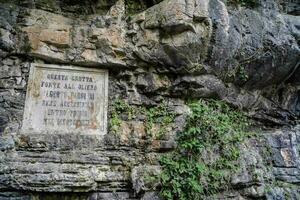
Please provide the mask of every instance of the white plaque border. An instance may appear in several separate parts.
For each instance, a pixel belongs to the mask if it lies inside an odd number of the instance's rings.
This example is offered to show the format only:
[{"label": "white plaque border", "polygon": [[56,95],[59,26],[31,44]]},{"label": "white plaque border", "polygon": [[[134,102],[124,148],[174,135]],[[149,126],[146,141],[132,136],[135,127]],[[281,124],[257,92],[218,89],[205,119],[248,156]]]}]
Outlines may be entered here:
[{"label": "white plaque border", "polygon": [[[87,67],[82,67],[71,65],[48,64],[40,63],[31,63],[30,66],[29,76],[27,84],[25,104],[24,108],[22,124],[21,133],[26,134],[30,133],[35,134],[68,134],[73,133],[71,134],[93,135],[97,135],[102,136],[107,134],[107,122],[108,100],[108,82],[109,84],[108,75],[109,75],[108,70],[104,69],[100,69]],[[56,69],[60,71],[67,71],[71,70],[73,71],[90,72],[102,74],[104,75],[103,89],[104,93],[104,99],[102,107],[103,109],[102,116],[98,116],[102,113],[100,112],[98,113],[97,118],[102,118],[100,121],[103,123],[102,128],[95,130],[91,130],[83,132],[77,131],[68,132],[60,131],[47,131],[45,130],[41,131],[37,131],[33,129],[29,128],[28,123],[31,123],[30,118],[30,114],[31,114],[30,110],[31,104],[26,102],[31,102],[32,98],[30,89],[34,86],[34,79],[38,68],[41,68],[54,70]]]}]

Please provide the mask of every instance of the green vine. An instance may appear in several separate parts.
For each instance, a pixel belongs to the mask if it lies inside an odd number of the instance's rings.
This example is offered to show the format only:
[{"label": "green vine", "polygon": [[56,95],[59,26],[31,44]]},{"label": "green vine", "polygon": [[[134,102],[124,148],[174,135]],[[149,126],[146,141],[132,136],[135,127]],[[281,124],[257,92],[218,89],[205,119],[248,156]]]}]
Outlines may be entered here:
[{"label": "green vine", "polygon": [[122,113],[126,113],[128,117],[133,115],[133,111],[130,107],[125,101],[117,100],[113,103],[110,119],[110,131],[113,133],[117,134],[119,130],[119,128],[122,122],[121,115]]},{"label": "green vine", "polygon": [[[167,132],[167,128],[174,122],[176,114],[172,112],[166,102],[162,102],[162,103],[156,106],[147,107],[143,106],[132,106],[123,100],[118,99],[113,102],[110,123],[110,130],[114,133],[118,133],[121,124],[123,120],[137,120],[137,115],[143,115],[144,119],[143,121],[145,126],[146,132],[148,136],[153,136],[155,135],[158,140]],[[153,130],[156,125],[160,128],[157,130]],[[122,119],[122,117],[125,118],[126,119]]]},{"label": "green vine", "polygon": [[238,71],[238,75],[239,79],[243,81],[246,81],[250,78],[249,77],[247,73],[244,65],[239,65]]},{"label": "green vine", "polygon": [[[174,122],[175,117],[175,113],[170,111],[170,110],[165,102],[164,102],[156,107],[149,108],[145,110],[146,118],[146,130],[151,136],[156,135],[157,139],[159,139],[164,135],[167,130],[167,128],[170,124]],[[153,132],[153,128],[155,124],[159,125],[159,129],[155,135]]]},{"label": "green vine", "polygon": [[160,178],[162,186],[161,191],[162,197],[168,200],[179,199],[179,200],[202,199],[207,196],[216,194],[224,190],[228,189],[229,185],[230,174],[238,170],[238,166],[237,161],[240,155],[239,146],[248,135],[247,128],[250,125],[246,116],[241,113],[231,108],[223,102],[211,100],[207,101],[201,100],[189,105],[191,109],[192,113],[189,117],[184,131],[178,134],[177,141],[178,146],[175,151],[168,155],[162,157],[160,161],[162,167],[162,171]]}]

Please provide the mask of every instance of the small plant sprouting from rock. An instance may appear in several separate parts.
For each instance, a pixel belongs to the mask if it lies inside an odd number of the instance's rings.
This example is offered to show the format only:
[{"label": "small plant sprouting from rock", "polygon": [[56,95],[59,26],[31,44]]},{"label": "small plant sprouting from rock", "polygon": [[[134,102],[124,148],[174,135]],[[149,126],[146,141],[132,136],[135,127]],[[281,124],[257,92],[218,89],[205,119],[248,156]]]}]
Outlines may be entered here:
[{"label": "small plant sprouting from rock", "polygon": [[[146,132],[153,136],[154,135],[159,139],[164,135],[167,130],[167,127],[174,122],[175,118],[175,113],[171,111],[170,110],[166,103],[165,102],[156,107],[153,107],[146,109],[145,113],[146,117]],[[153,133],[153,128],[155,124],[159,125],[159,130],[157,130],[157,133]]]},{"label": "small plant sprouting from rock", "polygon": [[246,81],[250,78],[249,77],[246,71],[245,66],[241,65],[240,65],[238,69],[238,76],[242,81]]},{"label": "small plant sprouting from rock", "polygon": [[133,111],[129,105],[124,101],[117,99],[118,100],[114,101],[112,108],[110,120],[110,129],[113,133],[117,133],[121,124],[122,120],[120,116],[122,113],[126,113],[128,116],[132,116],[133,112],[132,114]]},{"label": "small plant sprouting from rock", "polygon": [[190,105],[192,113],[189,118],[184,131],[178,134],[177,141],[178,147],[169,155],[162,157],[160,162],[163,169],[160,178],[162,185],[161,193],[162,197],[168,200],[178,199],[179,200],[202,199],[205,197],[216,194],[227,189],[229,180],[232,173],[238,170],[238,166],[237,161],[240,155],[239,146],[248,135],[247,128],[250,125],[246,116],[241,113],[231,108],[223,102],[211,100],[207,101],[201,100]]},{"label": "small plant sprouting from rock", "polygon": [[[175,113],[171,111],[169,107],[166,102],[162,102],[162,103],[156,106],[147,107],[143,106],[132,106],[123,100],[118,99],[113,102],[110,123],[110,128],[113,133],[118,133],[120,126],[122,122],[124,116],[128,120],[137,120],[137,115],[144,115],[144,123],[146,132],[150,137],[155,135],[158,140],[166,133],[168,127],[174,122],[175,118]],[[155,125],[158,125],[159,129],[157,130],[153,130]]]}]

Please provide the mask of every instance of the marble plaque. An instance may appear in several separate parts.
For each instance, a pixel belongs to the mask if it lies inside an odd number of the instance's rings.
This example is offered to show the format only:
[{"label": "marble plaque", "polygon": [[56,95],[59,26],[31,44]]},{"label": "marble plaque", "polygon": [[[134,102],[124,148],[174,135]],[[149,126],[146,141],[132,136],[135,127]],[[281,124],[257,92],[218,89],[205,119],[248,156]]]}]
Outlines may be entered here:
[{"label": "marble plaque", "polygon": [[22,130],[26,131],[42,133],[71,133],[94,134],[105,134],[107,125],[107,107],[108,85],[108,71],[99,69],[68,66],[41,64],[32,64],[29,77],[24,113]]}]

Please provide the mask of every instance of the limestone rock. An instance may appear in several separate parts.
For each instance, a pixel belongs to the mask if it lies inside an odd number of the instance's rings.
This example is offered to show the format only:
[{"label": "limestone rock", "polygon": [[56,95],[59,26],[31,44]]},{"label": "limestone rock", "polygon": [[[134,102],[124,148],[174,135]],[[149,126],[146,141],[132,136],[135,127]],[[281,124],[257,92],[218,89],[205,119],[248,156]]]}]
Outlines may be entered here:
[{"label": "limestone rock", "polygon": [[[138,193],[148,191],[155,190],[159,183],[159,182],[157,179],[160,172],[160,167],[158,166],[153,166],[141,165],[132,169],[131,178],[133,186],[134,191],[138,194]],[[145,199],[151,197],[144,197]]]},{"label": "limestone rock", "polygon": [[[241,171],[231,175],[230,191],[223,191],[215,196],[208,196],[207,199],[299,199],[300,170],[299,166],[300,134],[299,122],[300,112],[300,88],[299,7],[295,1],[267,0],[258,2],[257,7],[251,8],[244,5],[234,5],[228,1],[216,0],[159,0],[147,1],[137,0],[133,2],[142,2],[145,9],[134,14],[128,12],[128,3],[134,1],[115,0],[111,1],[105,0],[94,1],[30,0],[19,1],[13,0],[0,2],[0,199],[22,199],[26,200],[57,199],[68,199],[97,200],[101,199],[148,200],[159,200],[159,182],[156,178],[160,172],[159,161],[160,156],[176,148],[176,134],[184,129],[190,111],[185,101],[203,98],[211,98],[224,101],[236,108],[244,111],[257,122],[257,126],[268,129],[256,133],[261,137],[253,137],[240,146],[241,154],[240,163]],[[143,108],[152,108],[165,101],[176,115],[174,123],[162,138],[155,138],[160,126],[156,125],[151,126],[152,136],[147,135],[147,118],[141,113],[136,113],[134,120],[122,115],[118,120],[119,128],[117,132],[110,131],[103,137],[85,134],[41,134],[31,133],[25,134],[21,131],[28,78],[31,68],[31,63],[45,63],[59,65],[78,65],[83,67],[104,68],[109,70],[109,116],[113,114],[113,102],[117,99],[124,99],[131,106],[139,106]]]},{"label": "limestone rock", "polygon": [[[205,1],[186,1],[178,0],[174,1],[166,0],[161,3],[154,6],[143,13],[133,17],[132,24],[133,30],[134,30],[132,39],[133,43],[136,48],[134,52],[136,54],[144,61],[161,65],[167,65],[174,71],[188,72],[190,67],[206,59],[207,50],[212,28],[208,13],[207,7],[202,7],[203,10],[196,10],[201,3],[205,5]],[[196,46],[201,46],[201,52]]]}]

